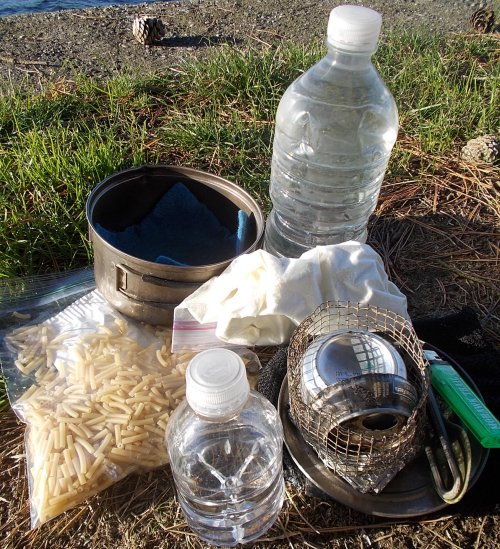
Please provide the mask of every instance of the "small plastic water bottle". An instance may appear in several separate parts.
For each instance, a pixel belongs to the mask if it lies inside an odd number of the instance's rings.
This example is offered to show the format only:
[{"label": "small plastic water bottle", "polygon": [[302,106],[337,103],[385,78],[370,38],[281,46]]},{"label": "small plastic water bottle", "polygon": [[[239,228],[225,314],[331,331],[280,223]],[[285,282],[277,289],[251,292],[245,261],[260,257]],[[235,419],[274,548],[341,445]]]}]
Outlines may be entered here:
[{"label": "small plastic water bottle", "polygon": [[371,62],[371,57],[376,50],[381,26],[381,15],[374,10],[359,6],[342,5],[333,9],[330,14],[327,36],[328,53],[324,58],[293,82],[282,97],[277,111],[271,171],[270,192],[273,208],[266,222],[264,249],[277,256],[296,257],[318,245],[334,244],[350,240],[365,241],[367,236],[367,222],[376,205],[389,157],[397,136],[398,114],[394,99]]},{"label": "small plastic water bottle", "polygon": [[276,409],[260,394],[250,390],[243,361],[236,353],[227,349],[211,349],[200,353],[192,359],[186,372],[186,399],[176,408],[169,421],[166,434],[166,442],[178,498],[189,527],[204,540],[215,545],[232,546],[259,538],[273,523],[282,508],[284,493],[282,462],[283,430]]}]

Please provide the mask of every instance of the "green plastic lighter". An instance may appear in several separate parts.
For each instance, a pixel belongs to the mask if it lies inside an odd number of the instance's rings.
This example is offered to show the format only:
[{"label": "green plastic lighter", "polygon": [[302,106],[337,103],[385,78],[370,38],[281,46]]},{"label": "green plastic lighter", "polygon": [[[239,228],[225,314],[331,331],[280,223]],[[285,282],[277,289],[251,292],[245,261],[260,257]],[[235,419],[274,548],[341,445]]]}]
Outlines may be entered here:
[{"label": "green plastic lighter", "polygon": [[465,381],[451,364],[444,360],[435,352],[431,350],[424,350],[424,354],[430,365],[431,380],[432,386],[448,405],[462,421],[467,429],[475,436],[484,448],[500,448],[500,422],[487,407],[485,404]]}]

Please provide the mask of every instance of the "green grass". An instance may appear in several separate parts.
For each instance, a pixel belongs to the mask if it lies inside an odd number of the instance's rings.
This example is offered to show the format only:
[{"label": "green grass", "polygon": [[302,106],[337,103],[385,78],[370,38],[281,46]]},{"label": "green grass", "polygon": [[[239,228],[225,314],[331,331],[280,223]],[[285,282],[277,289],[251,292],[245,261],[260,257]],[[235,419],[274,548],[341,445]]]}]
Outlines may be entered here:
[{"label": "green grass", "polygon": [[[147,162],[162,162],[195,166],[222,174],[236,181],[260,198],[266,210],[269,206],[267,194],[274,116],[280,98],[289,83],[324,53],[321,44],[309,48],[287,44],[276,49],[239,51],[228,47],[215,48],[208,60],[191,62],[174,71],[137,80],[119,78],[103,85],[82,78],[73,83],[61,84],[36,95],[0,97],[0,204],[3,220],[0,231],[0,244],[4,252],[0,260],[0,277],[11,277],[74,267],[91,261],[84,210],[86,197],[93,186],[113,171]],[[401,120],[400,135],[418,142],[423,151],[446,155],[457,145],[478,134],[498,132],[500,67],[498,39],[482,36],[438,38],[391,35],[378,50],[376,61],[398,104]],[[390,169],[407,170],[404,151],[396,147]]]},{"label": "green grass", "polygon": [[498,39],[473,36],[466,38],[456,36],[446,39],[436,37],[431,39],[420,36],[408,36],[401,43],[391,41],[379,50],[378,63],[388,85],[394,93],[399,108],[401,129],[407,135],[419,141],[424,151],[445,154],[451,150],[457,141],[465,141],[481,133],[498,131],[500,102],[500,48]]},{"label": "green grass", "polygon": [[[91,263],[91,252],[87,239],[85,201],[91,189],[106,176],[118,170],[146,163],[164,163],[198,167],[224,176],[240,184],[260,200],[265,212],[269,209],[268,186],[275,112],[280,98],[291,81],[325,54],[322,43],[306,47],[284,43],[276,48],[238,50],[227,47],[215,47],[207,59],[186,63],[165,73],[134,79],[121,77],[104,84],[83,78],[70,82],[60,82],[37,94],[16,94],[0,97],[0,210],[3,221],[0,226],[0,277],[13,277],[72,268]],[[396,99],[400,114],[400,135],[391,159],[389,174],[408,174],[414,153],[405,146],[410,141],[422,152],[441,156],[455,155],[464,142],[477,135],[499,132],[500,108],[500,49],[498,37],[482,35],[436,37],[390,34],[375,56],[377,66]]]}]

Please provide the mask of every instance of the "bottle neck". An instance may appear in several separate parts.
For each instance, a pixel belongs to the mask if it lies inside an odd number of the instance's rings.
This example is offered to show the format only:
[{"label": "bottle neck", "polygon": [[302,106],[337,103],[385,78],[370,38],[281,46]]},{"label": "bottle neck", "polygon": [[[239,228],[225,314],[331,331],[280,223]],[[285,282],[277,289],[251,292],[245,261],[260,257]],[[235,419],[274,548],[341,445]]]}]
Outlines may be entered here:
[{"label": "bottle neck", "polygon": [[236,418],[243,410],[249,401],[250,395],[249,397],[237,407],[229,410],[224,411],[218,414],[216,413],[209,415],[203,413],[198,411],[190,405],[190,407],[194,414],[204,421],[212,423],[223,423],[228,422]]},{"label": "bottle neck", "polygon": [[374,52],[352,52],[341,49],[327,42],[328,52],[326,57],[332,65],[334,65],[351,70],[359,70],[366,69],[371,63],[371,58]]}]

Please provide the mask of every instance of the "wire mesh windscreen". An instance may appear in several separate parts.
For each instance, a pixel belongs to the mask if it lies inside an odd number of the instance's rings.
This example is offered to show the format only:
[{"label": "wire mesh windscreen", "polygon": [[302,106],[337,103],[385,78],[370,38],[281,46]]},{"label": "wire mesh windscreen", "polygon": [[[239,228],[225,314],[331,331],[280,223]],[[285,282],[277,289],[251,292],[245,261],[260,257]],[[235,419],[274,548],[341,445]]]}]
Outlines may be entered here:
[{"label": "wire mesh windscreen", "polygon": [[[304,439],[312,446],[325,465],[341,476],[361,492],[379,492],[407,464],[414,458],[421,446],[424,434],[426,397],[429,383],[424,355],[420,342],[409,321],[386,309],[344,302],[325,302],[298,326],[290,341],[288,353],[288,378],[291,414]],[[349,368],[354,363],[356,368],[350,372]]]}]

